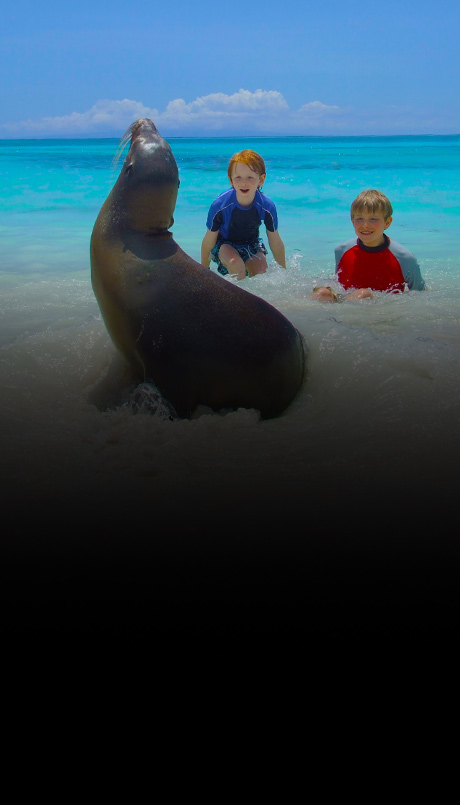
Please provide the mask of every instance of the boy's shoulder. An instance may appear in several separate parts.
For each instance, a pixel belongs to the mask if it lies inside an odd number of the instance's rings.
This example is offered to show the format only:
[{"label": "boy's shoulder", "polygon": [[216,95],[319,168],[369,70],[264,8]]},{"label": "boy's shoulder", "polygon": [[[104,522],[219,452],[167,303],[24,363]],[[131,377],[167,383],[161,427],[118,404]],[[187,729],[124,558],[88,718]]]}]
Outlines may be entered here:
[{"label": "boy's shoulder", "polygon": [[389,242],[388,247],[392,253],[396,256],[400,255],[407,258],[411,257],[411,259],[415,257],[413,253],[402,244],[387,236]]},{"label": "boy's shoulder", "polygon": [[342,256],[345,252],[354,247],[358,245],[358,240],[356,236],[343,242],[336,246],[334,251],[336,256]]},{"label": "boy's shoulder", "polygon": [[236,200],[236,193],[233,187],[230,187],[228,190],[224,191],[217,196],[213,201],[211,206],[218,208],[222,208],[228,204],[232,203],[232,201]]},{"label": "boy's shoulder", "polygon": [[255,195],[254,203],[259,205],[263,208],[271,211],[275,206],[274,202],[263,192],[258,188]]},{"label": "boy's shoulder", "polygon": [[346,240],[341,243],[337,246],[334,248],[338,249],[343,247],[350,248],[358,244],[358,239],[356,236],[354,237]]}]

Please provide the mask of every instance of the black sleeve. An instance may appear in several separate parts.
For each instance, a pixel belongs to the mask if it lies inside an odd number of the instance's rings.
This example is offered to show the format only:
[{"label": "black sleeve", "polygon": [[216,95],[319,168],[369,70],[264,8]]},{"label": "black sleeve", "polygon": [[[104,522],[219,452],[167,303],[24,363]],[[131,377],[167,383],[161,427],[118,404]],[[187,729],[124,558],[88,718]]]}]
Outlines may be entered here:
[{"label": "black sleeve", "polygon": [[267,210],[265,212],[264,222],[266,229],[270,232],[274,232],[275,230],[272,214]]},{"label": "black sleeve", "polygon": [[221,225],[223,222],[223,216],[221,211],[219,211],[215,216],[213,220],[212,225],[211,231],[215,232],[219,230]]}]

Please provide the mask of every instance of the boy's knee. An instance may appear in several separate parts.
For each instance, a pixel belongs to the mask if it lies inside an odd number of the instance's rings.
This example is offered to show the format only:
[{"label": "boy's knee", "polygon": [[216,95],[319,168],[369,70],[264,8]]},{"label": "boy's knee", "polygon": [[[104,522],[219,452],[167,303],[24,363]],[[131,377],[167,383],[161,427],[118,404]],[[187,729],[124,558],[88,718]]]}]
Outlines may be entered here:
[{"label": "boy's knee", "polygon": [[255,255],[246,261],[245,266],[250,277],[255,275],[265,273],[268,268],[264,253],[260,251]]},{"label": "boy's knee", "polygon": [[230,268],[234,268],[239,267],[243,264],[243,260],[235,249],[224,244],[220,249],[218,257],[220,261],[225,267]]}]

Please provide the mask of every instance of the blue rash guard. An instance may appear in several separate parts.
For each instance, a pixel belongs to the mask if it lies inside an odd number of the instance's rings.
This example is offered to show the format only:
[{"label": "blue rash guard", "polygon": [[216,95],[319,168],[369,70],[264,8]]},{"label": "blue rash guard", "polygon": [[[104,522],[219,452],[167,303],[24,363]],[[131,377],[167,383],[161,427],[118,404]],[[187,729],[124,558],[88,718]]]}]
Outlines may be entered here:
[{"label": "blue rash guard", "polygon": [[376,291],[403,292],[406,284],[410,290],[425,290],[425,283],[422,277],[420,268],[414,255],[402,245],[384,235],[384,243],[375,247],[369,247],[364,245],[358,237],[345,242],[336,247],[335,251],[336,271],[338,281],[347,290],[353,288],[370,288]]},{"label": "blue rash guard", "polygon": [[264,194],[257,189],[253,204],[249,207],[243,207],[237,201],[235,188],[231,188],[218,196],[212,204],[209,210],[206,225],[208,229],[214,232],[218,231],[218,242],[228,241],[239,244],[252,244],[258,240],[260,226],[262,222],[270,233],[278,230],[278,222],[275,204]]}]

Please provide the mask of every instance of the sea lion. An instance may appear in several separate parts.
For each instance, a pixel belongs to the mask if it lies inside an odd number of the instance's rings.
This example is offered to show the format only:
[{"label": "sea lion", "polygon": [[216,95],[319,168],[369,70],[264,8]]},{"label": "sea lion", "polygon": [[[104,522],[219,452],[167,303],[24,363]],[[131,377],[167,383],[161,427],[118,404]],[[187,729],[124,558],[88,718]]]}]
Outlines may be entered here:
[{"label": "sea lion", "polygon": [[120,175],[99,212],[91,237],[91,265],[93,289],[109,334],[141,382],[152,382],[181,418],[190,417],[198,404],[214,409],[258,408],[263,419],[280,415],[292,401],[303,381],[306,348],[301,334],[276,308],[255,295],[222,278],[190,257],[176,244],[170,231],[179,185],[178,168],[170,147],[162,138],[151,119],[138,119],[128,130],[120,143],[131,142]]}]

